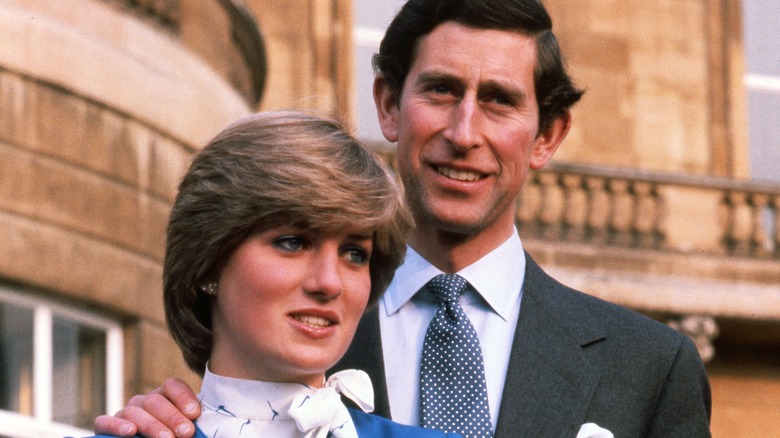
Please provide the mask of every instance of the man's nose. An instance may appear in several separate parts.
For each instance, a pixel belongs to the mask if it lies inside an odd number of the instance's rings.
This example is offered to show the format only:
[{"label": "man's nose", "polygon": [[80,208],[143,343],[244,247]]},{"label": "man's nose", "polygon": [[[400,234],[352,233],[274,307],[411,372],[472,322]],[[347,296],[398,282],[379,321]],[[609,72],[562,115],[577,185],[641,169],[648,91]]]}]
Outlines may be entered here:
[{"label": "man's nose", "polygon": [[475,98],[471,97],[464,97],[453,109],[451,113],[448,127],[445,129],[444,134],[445,139],[458,149],[464,152],[479,145],[480,140],[479,119],[479,108]]}]

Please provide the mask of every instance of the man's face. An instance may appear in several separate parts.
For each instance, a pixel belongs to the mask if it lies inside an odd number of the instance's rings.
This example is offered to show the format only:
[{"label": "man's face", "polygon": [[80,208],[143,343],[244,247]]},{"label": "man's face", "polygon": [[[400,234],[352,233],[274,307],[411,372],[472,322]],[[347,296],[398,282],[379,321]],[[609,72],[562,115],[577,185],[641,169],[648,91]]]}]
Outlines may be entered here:
[{"label": "man's face", "polygon": [[[421,39],[398,100],[379,76],[374,90],[383,132],[388,140],[398,142],[398,169],[405,186],[408,200],[417,220],[416,234],[440,231],[471,236],[485,234],[503,242],[511,233],[514,225],[515,201],[529,168],[541,168],[550,158],[568,129],[568,123],[558,123],[547,133],[538,134],[538,108],[534,88],[535,42],[533,38],[515,32],[471,28],[452,22],[445,22]],[[563,136],[557,133],[564,124]]]}]

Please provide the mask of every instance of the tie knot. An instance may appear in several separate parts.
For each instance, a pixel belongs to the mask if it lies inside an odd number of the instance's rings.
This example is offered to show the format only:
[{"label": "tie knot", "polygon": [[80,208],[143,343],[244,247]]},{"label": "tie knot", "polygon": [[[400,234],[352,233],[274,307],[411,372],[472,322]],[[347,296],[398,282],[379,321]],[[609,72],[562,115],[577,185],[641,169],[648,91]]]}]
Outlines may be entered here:
[{"label": "tie knot", "polygon": [[456,302],[467,284],[466,280],[461,276],[454,274],[439,274],[427,283],[428,290],[442,303],[451,303]]}]

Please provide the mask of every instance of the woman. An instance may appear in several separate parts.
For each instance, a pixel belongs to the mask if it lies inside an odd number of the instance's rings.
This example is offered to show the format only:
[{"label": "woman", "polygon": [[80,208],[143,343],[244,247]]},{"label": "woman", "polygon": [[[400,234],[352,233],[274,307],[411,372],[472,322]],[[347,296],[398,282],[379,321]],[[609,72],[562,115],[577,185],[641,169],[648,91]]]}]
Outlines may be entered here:
[{"label": "woman", "polygon": [[197,423],[199,436],[325,437],[388,436],[446,436],[440,432],[405,426],[343,406],[339,392],[367,411],[372,410],[373,394],[367,374],[354,370],[338,373],[325,381],[325,372],[346,352],[366,306],[375,302],[389,283],[405,252],[405,236],[411,221],[395,181],[373,153],[346,134],[336,122],[305,113],[288,111],[255,114],[230,125],[197,154],[180,186],[168,226],[163,278],[165,312],[168,326],[189,367],[204,376],[200,396],[203,412]]}]

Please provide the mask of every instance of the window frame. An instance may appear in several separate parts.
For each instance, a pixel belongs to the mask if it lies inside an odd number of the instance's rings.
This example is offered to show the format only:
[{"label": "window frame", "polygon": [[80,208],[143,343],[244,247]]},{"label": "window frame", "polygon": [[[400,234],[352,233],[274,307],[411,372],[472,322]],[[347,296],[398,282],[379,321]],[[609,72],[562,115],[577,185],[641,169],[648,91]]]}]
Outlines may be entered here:
[{"label": "window frame", "polygon": [[46,437],[81,436],[91,435],[92,431],[61,423],[53,423],[53,325],[55,316],[86,327],[104,332],[106,345],[106,412],[117,412],[124,404],[124,383],[123,372],[124,360],[123,331],[121,326],[117,321],[104,317],[33,294],[21,289],[0,283],[0,302],[11,305],[28,309],[33,312],[33,375],[32,382],[33,416],[0,409],[0,436]]}]

